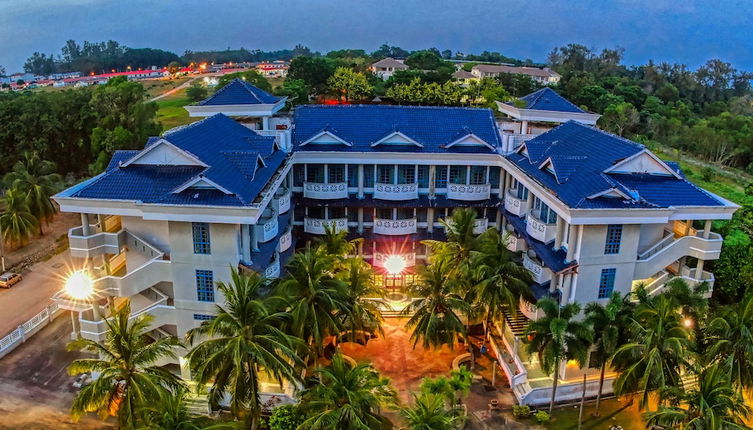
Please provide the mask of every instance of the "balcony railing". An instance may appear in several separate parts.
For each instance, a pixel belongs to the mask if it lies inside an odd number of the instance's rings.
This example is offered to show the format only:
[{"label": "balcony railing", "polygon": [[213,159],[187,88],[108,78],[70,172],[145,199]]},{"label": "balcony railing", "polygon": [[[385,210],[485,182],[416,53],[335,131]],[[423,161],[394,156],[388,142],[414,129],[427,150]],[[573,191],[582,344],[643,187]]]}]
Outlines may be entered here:
[{"label": "balcony railing", "polygon": [[[73,258],[89,258],[100,255],[107,254],[118,254],[125,239],[125,231],[121,230],[120,232],[114,233],[104,232],[91,234],[87,236],[83,236],[83,227],[79,226],[70,229],[68,233],[70,254]],[[91,226],[91,231],[94,231],[95,226]]]},{"label": "balcony railing", "polygon": [[278,251],[283,252],[287,251],[292,245],[292,229],[290,226],[280,237],[278,245]]},{"label": "balcony railing", "polygon": [[447,189],[447,198],[456,200],[469,201],[479,201],[489,199],[491,191],[491,184],[470,185],[460,184],[448,184]]},{"label": "balcony railing", "polygon": [[390,235],[407,235],[416,233],[417,224],[415,218],[398,220],[374,218],[373,230],[375,234]]},{"label": "balcony railing", "polygon": [[673,232],[666,231],[664,237],[653,246],[639,254],[634,276],[635,279],[645,279],[658,272],[683,257],[688,256],[704,260],[714,260],[719,258],[723,241],[719,234],[710,232],[708,238],[703,238],[704,232],[699,230],[696,234],[676,238]]},{"label": "balcony railing", "polygon": [[317,234],[325,234],[325,225],[330,225],[334,227],[336,232],[347,231],[347,218],[323,219],[306,217],[304,221],[304,230],[306,233]]},{"label": "balcony railing", "polygon": [[374,198],[384,200],[397,201],[418,199],[418,183],[398,184],[392,184],[376,183],[374,187]]},{"label": "balcony railing", "polygon": [[265,270],[264,276],[269,279],[275,279],[279,277],[281,272],[280,259],[279,254],[275,254],[273,259]]},{"label": "balcony railing", "polygon": [[259,241],[264,243],[269,241],[273,239],[277,236],[279,228],[277,214],[273,212],[268,218],[262,219],[260,224],[256,226],[257,232],[259,235]]},{"label": "balcony railing", "polygon": [[474,224],[473,233],[476,234],[480,234],[484,232],[489,228],[488,226],[489,222],[487,218],[480,218],[475,220]]},{"label": "balcony railing", "polygon": [[280,187],[275,194],[272,205],[273,209],[279,214],[286,213],[290,209],[291,205],[291,191],[283,187]]},{"label": "balcony railing", "polygon": [[515,190],[509,190],[505,196],[505,210],[519,217],[523,216],[526,212],[526,200],[518,198],[514,193]]},{"label": "balcony railing", "polygon": [[[386,260],[394,254],[385,253],[379,252],[374,252],[373,262],[375,267],[384,267]],[[405,263],[405,267],[411,267],[415,266],[416,254],[412,252],[408,253],[404,253],[396,254],[402,257]]]},{"label": "balcony railing", "polygon": [[531,258],[526,254],[524,254],[523,263],[524,267],[531,272],[534,282],[541,284],[552,280],[552,274],[551,270],[547,268],[540,263],[536,261]]},{"label": "balcony railing", "polygon": [[525,299],[521,297],[519,300],[519,308],[520,312],[524,315],[530,320],[534,320],[538,319],[539,315],[538,316],[539,309],[537,308],[535,303],[532,303]]},{"label": "balcony railing", "polygon": [[556,223],[548,223],[540,219],[536,215],[534,211],[530,211],[527,215],[526,222],[526,231],[528,235],[537,240],[544,243],[547,243],[554,240],[556,232]]},{"label": "balcony railing", "polygon": [[330,184],[306,182],[304,185],[304,198],[321,199],[333,199],[348,198],[348,190],[347,183],[328,183]]},{"label": "balcony railing", "polygon": [[513,251],[511,252],[525,251],[526,247],[525,240],[521,238],[514,234],[509,234],[507,237],[507,241],[506,245],[508,250]]}]

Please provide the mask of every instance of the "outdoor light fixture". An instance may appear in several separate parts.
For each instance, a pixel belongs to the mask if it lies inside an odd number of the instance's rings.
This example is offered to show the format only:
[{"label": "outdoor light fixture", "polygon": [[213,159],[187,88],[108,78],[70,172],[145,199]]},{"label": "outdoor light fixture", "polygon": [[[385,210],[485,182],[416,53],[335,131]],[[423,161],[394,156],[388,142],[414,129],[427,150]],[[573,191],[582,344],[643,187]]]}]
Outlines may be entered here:
[{"label": "outdoor light fixture", "polygon": [[406,266],[405,260],[402,256],[398,255],[390,255],[385,259],[384,264],[384,268],[392,275],[397,275],[402,273]]},{"label": "outdoor light fixture", "polygon": [[67,295],[74,299],[81,300],[87,300],[93,293],[93,288],[92,281],[88,274],[85,270],[78,270],[71,274],[66,281],[65,286],[65,291]]},{"label": "outdoor light fixture", "polygon": [[684,324],[686,328],[691,328],[693,325],[693,320],[690,318],[686,317],[683,321]]}]

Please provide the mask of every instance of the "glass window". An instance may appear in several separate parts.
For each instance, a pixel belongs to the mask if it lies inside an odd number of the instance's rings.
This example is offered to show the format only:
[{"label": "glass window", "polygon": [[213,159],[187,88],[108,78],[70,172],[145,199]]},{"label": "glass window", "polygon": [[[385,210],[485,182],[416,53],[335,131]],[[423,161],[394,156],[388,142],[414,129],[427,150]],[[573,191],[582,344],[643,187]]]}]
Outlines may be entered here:
[{"label": "glass window", "polygon": [[399,165],[398,168],[398,183],[403,184],[411,184],[416,182],[415,176],[415,172],[416,168],[414,165]]},{"label": "glass window", "polygon": [[307,208],[307,216],[311,218],[324,219],[325,217],[325,212],[323,207],[311,207]]},{"label": "glass window", "polygon": [[603,252],[606,254],[618,254],[620,250],[621,237],[622,233],[623,225],[608,225],[606,237],[605,251]]},{"label": "glass window", "polygon": [[306,181],[314,183],[324,183],[324,166],[320,164],[307,164],[307,170],[306,175],[307,173]]},{"label": "glass window", "polygon": [[547,206],[544,202],[537,198],[534,198],[534,214],[537,218],[543,222],[548,224],[552,224],[556,223],[557,214]]},{"label": "glass window", "polygon": [[450,166],[450,183],[455,184],[466,184],[466,174],[467,166]]},{"label": "glass window", "polygon": [[370,188],[374,186],[374,165],[364,165],[364,187],[366,187]]},{"label": "glass window", "polygon": [[470,184],[475,185],[479,185],[486,184],[486,170],[487,170],[486,166],[472,166],[470,176]]},{"label": "glass window", "polygon": [[214,295],[213,272],[210,270],[196,270],[195,272],[197,293],[197,297],[198,301],[207,302],[214,302]]},{"label": "glass window", "polygon": [[358,187],[358,182],[359,166],[357,165],[348,165],[348,186],[351,187]]},{"label": "glass window", "polygon": [[500,182],[501,178],[500,173],[500,168],[498,167],[490,167],[489,174],[489,181],[492,185],[492,187],[497,187],[501,186]]},{"label": "glass window", "polygon": [[329,183],[341,183],[345,182],[345,165],[328,165],[328,179]]},{"label": "glass window", "polygon": [[393,184],[394,169],[394,165],[377,165],[377,182],[384,184]]},{"label": "glass window", "polygon": [[393,210],[390,208],[377,208],[376,211],[376,218],[385,219],[392,219],[393,217]]},{"label": "glass window", "polygon": [[401,220],[408,219],[412,219],[414,216],[414,209],[412,208],[398,208],[396,212],[397,212],[397,219]]},{"label": "glass window", "polygon": [[427,220],[427,210],[423,208],[419,208],[416,212],[417,222],[426,222]]},{"label": "glass window", "polygon": [[598,297],[600,299],[608,298],[611,294],[614,288],[615,277],[616,273],[616,268],[610,268],[608,269],[602,269],[601,273],[599,286]]},{"label": "glass window", "polygon": [[210,243],[210,238],[209,223],[192,223],[193,248],[195,254],[210,254],[211,250]]},{"label": "glass window", "polygon": [[305,166],[299,164],[294,166],[293,171],[293,185],[297,187],[299,187],[303,186],[305,171]]},{"label": "glass window", "polygon": [[418,165],[418,176],[417,180],[419,188],[429,188],[429,166],[425,165]]},{"label": "glass window", "polygon": [[448,166],[436,166],[436,169],[435,176],[436,174],[435,185],[436,188],[446,188],[448,179]]},{"label": "glass window", "polygon": [[329,208],[329,219],[341,218],[345,218],[346,216],[346,209],[344,208],[339,207],[335,208]]},{"label": "glass window", "polygon": [[212,315],[202,314],[193,314],[193,319],[199,321],[207,321],[212,320],[216,317]]}]

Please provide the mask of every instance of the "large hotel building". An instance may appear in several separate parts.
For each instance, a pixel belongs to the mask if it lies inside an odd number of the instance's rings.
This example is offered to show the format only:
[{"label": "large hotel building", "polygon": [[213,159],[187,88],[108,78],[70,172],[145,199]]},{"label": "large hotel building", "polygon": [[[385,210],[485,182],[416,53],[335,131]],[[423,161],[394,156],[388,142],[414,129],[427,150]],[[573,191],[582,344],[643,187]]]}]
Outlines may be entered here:
[{"label": "large hotel building", "polygon": [[[279,115],[285,101],[237,79],[200,104],[186,107],[191,116],[206,118],[149,139],[142,150],[116,151],[106,171],[54,196],[63,211],[81,213],[81,225],[69,231],[70,253],[85,262],[101,299],[85,305],[58,295],[60,306],[74,311],[74,334],[97,340],[104,339],[108,309],[130,299],[133,316],[151,313],[154,337],[170,334],[180,336],[210,317],[216,303],[224,301],[215,288],[218,281],[228,281],[233,266],[253,270],[271,278],[280,276],[296,245],[324,232],[326,224],[364,239],[358,252],[373,265],[384,288],[399,289],[411,280],[416,266],[424,263],[427,252],[421,240],[445,238],[440,221],[460,206],[476,209],[478,233],[492,227],[509,233],[508,249],[521,252],[522,264],[532,273],[535,297],[556,297],[561,303],[605,301],[613,290],[628,293],[640,282],[655,294],[671,279],[681,277],[691,284],[715,282],[706,262],[719,258],[723,238],[711,231],[712,220],[729,219],[738,206],[687,181],[677,164],[663,161],[643,145],[595,128],[598,115],[583,111],[547,87],[512,103],[498,103],[498,112],[477,108],[370,105],[308,105],[296,107],[292,115]],[[535,358],[526,356],[519,344],[526,319],[537,318],[535,305],[523,300],[492,346],[519,402],[532,404],[548,402],[552,378],[539,370]],[[581,370],[563,361],[558,400],[580,397]],[[398,255],[407,268],[396,275],[383,268],[386,259]],[[268,383],[265,392],[291,396],[290,388]],[[393,303],[384,300],[385,315],[394,314]]]}]

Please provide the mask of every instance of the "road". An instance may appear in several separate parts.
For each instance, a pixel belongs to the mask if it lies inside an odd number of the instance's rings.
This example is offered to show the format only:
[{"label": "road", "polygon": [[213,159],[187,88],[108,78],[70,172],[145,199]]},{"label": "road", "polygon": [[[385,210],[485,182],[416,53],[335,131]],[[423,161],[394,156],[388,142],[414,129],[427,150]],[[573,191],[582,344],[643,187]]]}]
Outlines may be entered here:
[{"label": "road", "polygon": [[68,250],[47,260],[36,264],[23,274],[23,280],[9,289],[0,288],[0,333],[1,338],[40,312],[51,303],[51,297],[63,287],[66,274],[71,273],[73,269]]},{"label": "road", "polygon": [[153,102],[159,100],[163,98],[171,95],[181,90],[189,87],[195,80],[200,79],[207,77],[221,76],[224,73],[218,72],[213,73],[208,73],[197,76],[194,77],[180,85],[170,90],[164,92],[146,101],[149,102]]}]

